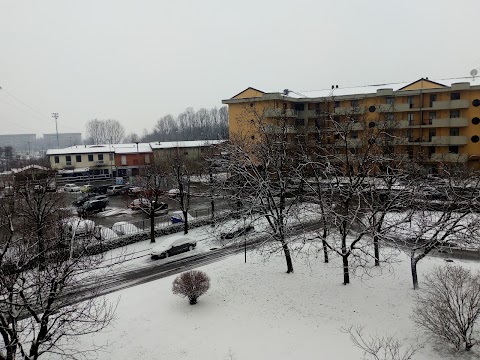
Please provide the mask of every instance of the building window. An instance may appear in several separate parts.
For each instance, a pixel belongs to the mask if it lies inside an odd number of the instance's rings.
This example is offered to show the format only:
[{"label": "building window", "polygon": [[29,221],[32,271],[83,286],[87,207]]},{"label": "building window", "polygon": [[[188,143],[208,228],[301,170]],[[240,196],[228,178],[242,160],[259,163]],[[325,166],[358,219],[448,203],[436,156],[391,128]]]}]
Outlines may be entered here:
[{"label": "building window", "polygon": [[71,162],[71,156],[69,155],[66,156],[66,161],[69,162]]},{"label": "building window", "polygon": [[452,93],[451,94],[451,100],[459,100],[460,98],[460,93],[458,92],[454,92]]},{"label": "building window", "polygon": [[430,156],[435,153],[435,147],[430,147],[428,148],[429,154]]},{"label": "building window", "polygon": [[127,159],[126,155],[121,155],[121,165],[127,165]]},{"label": "building window", "polygon": [[59,156],[54,156],[54,161],[57,165],[60,161],[59,160]]},{"label": "building window", "polygon": [[449,153],[458,154],[459,152],[459,146],[449,146]]},{"label": "building window", "polygon": [[352,131],[351,134],[351,138],[354,139],[358,139],[358,131]]},{"label": "building window", "polygon": [[88,156],[88,160],[89,162],[93,162],[94,160],[93,154],[89,154]]},{"label": "building window", "polygon": [[[145,154],[145,164],[149,164],[150,162],[150,154]],[[203,152],[203,147],[202,150]]]},{"label": "building window", "polygon": [[433,137],[437,136],[436,135],[436,129],[430,129],[429,132],[429,142],[431,142]]},{"label": "building window", "polygon": [[340,101],[334,101],[334,107],[336,108],[340,107]]},{"label": "building window", "polygon": [[414,101],[414,97],[412,96],[408,96],[407,99],[407,103],[411,105],[410,107],[413,107]]},{"label": "building window", "polygon": [[295,121],[297,126],[304,126],[305,124],[305,119],[296,119]]},{"label": "building window", "polygon": [[351,101],[351,107],[355,108],[359,106],[359,101],[356,99],[352,100]]},{"label": "building window", "polygon": [[407,118],[409,125],[413,125],[414,121],[414,114],[412,113],[408,113],[407,116]]},{"label": "building window", "polygon": [[98,159],[99,161],[103,161],[104,157],[103,154],[98,154]]},{"label": "building window", "polygon": [[82,156],[80,155],[76,155],[76,162],[82,162]]},{"label": "building window", "polygon": [[450,118],[459,118],[460,116],[460,110],[451,110],[450,113]]},{"label": "building window", "polygon": [[394,98],[392,97],[387,97],[386,100],[386,104],[393,105],[394,103]]},{"label": "building window", "polygon": [[188,151],[185,151],[184,154],[185,156],[188,155]]},{"label": "building window", "polygon": [[335,122],[339,122],[340,121],[340,117],[338,116],[334,116],[333,119]]},{"label": "building window", "polygon": [[431,108],[433,106],[433,102],[436,101],[437,101],[437,95],[435,94],[431,94],[430,97],[430,104],[429,104]]},{"label": "building window", "polygon": [[436,117],[436,113],[435,111],[431,111],[430,113],[429,111],[429,119],[428,117],[429,121],[428,124],[431,125],[433,121],[433,119],[437,118]]},{"label": "building window", "polygon": [[451,128],[450,131],[450,136],[459,136],[459,128]]}]

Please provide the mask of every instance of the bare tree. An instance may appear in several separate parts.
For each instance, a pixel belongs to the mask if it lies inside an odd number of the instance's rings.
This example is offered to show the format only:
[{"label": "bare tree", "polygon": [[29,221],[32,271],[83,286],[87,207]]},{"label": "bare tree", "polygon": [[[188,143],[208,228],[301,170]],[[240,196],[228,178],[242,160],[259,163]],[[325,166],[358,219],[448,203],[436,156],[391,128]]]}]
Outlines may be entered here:
[{"label": "bare tree", "polygon": [[192,271],[185,272],[180,275],[176,277],[173,283],[172,290],[174,294],[184,297],[188,297],[191,306],[192,305],[196,304],[199,297],[207,292],[210,287],[210,279],[206,273],[201,271],[195,270],[190,270]]},{"label": "bare tree", "polygon": [[163,176],[165,180],[171,184],[174,188],[178,190],[178,193],[173,195],[174,199],[178,203],[183,215],[184,234],[187,234],[189,229],[189,214],[191,194],[191,176],[201,173],[201,163],[202,159],[198,159],[191,156],[182,148],[173,148],[171,154],[162,158],[156,159],[156,168]]},{"label": "bare tree", "polygon": [[439,339],[455,346],[458,351],[463,345],[467,351],[479,342],[475,337],[477,328],[477,321],[480,315],[480,276],[460,266],[446,266],[436,268],[432,273],[427,275],[424,288],[418,295],[416,306],[413,315],[413,319],[418,326]]},{"label": "bare tree", "polygon": [[364,333],[364,328],[359,326],[355,327],[352,326],[345,329],[340,329],[345,333],[349,334],[353,344],[364,352],[364,359],[381,360],[411,360],[419,348],[416,346],[410,345],[406,346],[404,341],[399,340],[392,336],[387,335],[379,336],[366,336]]},{"label": "bare tree", "polygon": [[[93,236],[86,236],[73,242],[64,227],[64,219],[58,209],[55,201],[45,198],[40,208],[48,214],[42,215],[46,220],[34,222],[35,226],[30,228],[30,224],[39,207],[32,210],[24,206],[26,199],[15,199],[16,205],[22,209],[22,213],[17,213],[15,205],[9,207],[4,201],[0,204],[0,333],[3,343],[0,347],[0,358],[13,360],[19,356],[25,359],[36,359],[45,354],[52,353],[59,354],[67,358],[79,358],[87,352],[73,350],[68,343],[80,335],[97,332],[109,325],[114,315],[115,305],[109,303],[103,298],[94,296],[89,300],[75,304],[71,302],[68,296],[72,286],[78,283],[79,275],[96,268],[101,260],[99,256],[89,256],[88,248],[92,245]],[[91,276],[102,276],[99,272],[94,272]],[[95,351],[99,348],[93,348],[88,351]],[[26,212],[33,213],[27,217]]]},{"label": "bare tree", "polygon": [[230,178],[219,183],[218,187],[226,190],[227,196],[235,207],[236,212],[239,219],[246,218],[250,223],[257,219],[262,219],[268,223],[264,231],[268,239],[261,245],[274,252],[279,251],[283,252],[287,266],[287,273],[292,273],[294,269],[289,241],[289,236],[292,232],[294,220],[298,220],[298,210],[296,206],[299,201],[298,187],[300,187],[299,174],[303,169],[299,166],[299,160],[298,155],[290,141],[301,141],[303,140],[290,138],[291,128],[291,119],[282,115],[274,117],[269,116],[268,110],[257,109],[253,106],[245,109],[245,119],[249,119],[250,132],[244,132],[231,140],[222,150],[229,155],[225,158],[217,159],[217,165],[229,174]]},{"label": "bare tree", "polygon": [[121,143],[125,137],[125,130],[118,120],[111,119],[103,120],[94,119],[87,122],[86,127],[86,137],[94,144],[105,144],[109,142],[113,144]]}]

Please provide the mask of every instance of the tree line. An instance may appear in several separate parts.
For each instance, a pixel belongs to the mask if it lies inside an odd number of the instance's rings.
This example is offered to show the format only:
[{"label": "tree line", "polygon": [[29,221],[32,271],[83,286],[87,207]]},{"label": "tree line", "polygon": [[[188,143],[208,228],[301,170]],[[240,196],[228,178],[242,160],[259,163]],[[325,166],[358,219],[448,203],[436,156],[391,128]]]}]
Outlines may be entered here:
[{"label": "tree line", "polygon": [[172,141],[207,140],[228,139],[228,111],[226,107],[206,109],[202,108],[196,111],[190,107],[176,117],[170,114],[164,116],[158,119],[152,130],[149,131],[145,129],[143,135],[133,132],[126,134],[125,128],[118,120],[110,119],[94,119],[87,122],[85,134],[85,144],[131,143],[135,142]]}]

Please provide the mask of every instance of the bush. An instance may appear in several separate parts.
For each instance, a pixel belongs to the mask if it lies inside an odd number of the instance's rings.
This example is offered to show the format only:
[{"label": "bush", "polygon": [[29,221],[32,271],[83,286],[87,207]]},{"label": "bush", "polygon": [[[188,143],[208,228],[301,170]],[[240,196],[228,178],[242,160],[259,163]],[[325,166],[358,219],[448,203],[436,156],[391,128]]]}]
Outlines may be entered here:
[{"label": "bush", "polygon": [[181,274],[175,278],[172,288],[173,294],[178,295],[182,297],[188,297],[190,304],[193,305],[197,303],[197,298],[204,294],[205,294],[210,287],[210,280],[207,274],[201,271],[196,270],[192,270]]},{"label": "bush", "polygon": [[474,337],[475,331],[475,324],[480,314],[480,274],[475,274],[459,266],[447,266],[441,268],[437,268],[426,277],[427,281],[423,290],[419,293],[413,315],[413,319],[417,325],[439,339],[452,344],[459,350],[463,344],[467,351],[477,343]]}]

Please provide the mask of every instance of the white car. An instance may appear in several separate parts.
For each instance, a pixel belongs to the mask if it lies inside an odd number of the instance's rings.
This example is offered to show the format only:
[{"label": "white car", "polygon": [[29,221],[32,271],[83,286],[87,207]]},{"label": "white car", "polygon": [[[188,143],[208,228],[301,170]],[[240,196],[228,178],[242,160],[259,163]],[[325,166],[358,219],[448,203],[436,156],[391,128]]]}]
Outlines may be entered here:
[{"label": "white car", "polygon": [[173,198],[177,197],[180,193],[180,190],[178,189],[170,189],[167,194],[169,197]]},{"label": "white car", "polygon": [[64,185],[64,191],[67,192],[80,192],[80,187],[75,184],[71,183]]},{"label": "white car", "polygon": [[95,226],[95,222],[91,220],[82,219],[77,217],[71,217],[63,220],[64,225],[68,233],[72,236],[75,232],[75,236],[80,236],[84,235],[93,234]]},{"label": "white car", "polygon": [[196,241],[188,237],[184,236],[179,238],[174,241],[167,244],[161,244],[153,248],[151,252],[151,259],[167,258],[172,255],[180,254],[181,253],[194,250],[196,246]]},{"label": "white car", "polygon": [[115,223],[112,227],[112,230],[119,235],[127,235],[134,234],[140,232],[140,229],[134,225],[130,223],[123,221]]}]

